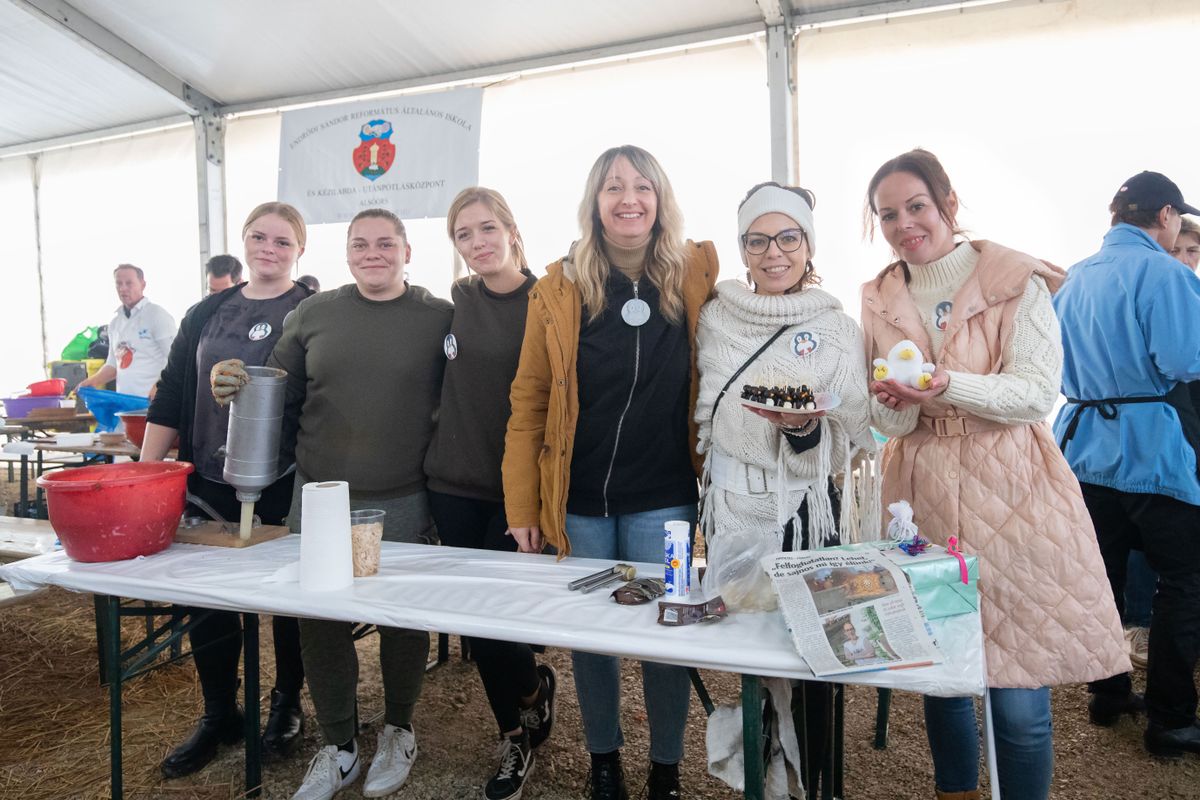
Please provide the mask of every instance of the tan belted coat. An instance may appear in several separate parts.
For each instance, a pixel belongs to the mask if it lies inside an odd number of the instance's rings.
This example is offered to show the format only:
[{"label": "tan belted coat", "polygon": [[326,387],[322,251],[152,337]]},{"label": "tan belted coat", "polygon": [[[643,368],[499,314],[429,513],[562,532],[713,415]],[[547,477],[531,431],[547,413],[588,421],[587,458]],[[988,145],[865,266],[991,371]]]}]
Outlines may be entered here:
[{"label": "tan belted coat", "polygon": [[[981,605],[989,686],[1030,688],[1098,679],[1131,669],[1123,634],[1089,515],[1076,480],[1045,423],[1008,425],[983,419],[938,399],[922,405],[918,425],[911,433],[888,441],[883,454],[883,506],[900,499],[909,499],[922,535],[943,546],[950,535],[958,535],[965,552],[979,556]],[[985,375],[998,373],[1017,310],[1032,274],[1040,275],[1053,293],[1066,277],[1061,269],[987,241],[971,243],[981,254],[975,271],[954,296],[952,317],[940,351],[931,360],[943,369]],[[906,284],[903,267],[896,263],[862,288],[862,320],[868,365],[902,339],[911,339],[928,355],[931,341]]]}]

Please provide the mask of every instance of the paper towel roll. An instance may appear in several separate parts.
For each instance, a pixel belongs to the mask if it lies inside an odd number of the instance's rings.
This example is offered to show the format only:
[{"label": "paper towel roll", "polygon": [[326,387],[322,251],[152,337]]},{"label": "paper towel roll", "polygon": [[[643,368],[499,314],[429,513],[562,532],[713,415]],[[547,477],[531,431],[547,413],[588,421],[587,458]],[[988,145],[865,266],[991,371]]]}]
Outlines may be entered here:
[{"label": "paper towel roll", "polygon": [[352,584],[353,576],[348,483],[342,480],[306,483],[302,489],[300,580],[301,588],[306,591],[332,591],[346,588]]}]

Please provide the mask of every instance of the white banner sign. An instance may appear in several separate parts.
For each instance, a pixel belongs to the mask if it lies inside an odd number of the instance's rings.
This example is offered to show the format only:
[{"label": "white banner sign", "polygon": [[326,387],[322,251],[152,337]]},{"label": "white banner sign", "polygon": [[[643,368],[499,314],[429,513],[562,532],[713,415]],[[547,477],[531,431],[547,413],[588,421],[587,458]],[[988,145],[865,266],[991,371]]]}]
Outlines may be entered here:
[{"label": "white banner sign", "polygon": [[443,217],[456,193],[478,182],[478,170],[482,89],[461,89],[452,91],[287,111],[282,114],[278,198],[297,207],[309,224],[346,222],[364,208],[386,207],[402,218]]}]

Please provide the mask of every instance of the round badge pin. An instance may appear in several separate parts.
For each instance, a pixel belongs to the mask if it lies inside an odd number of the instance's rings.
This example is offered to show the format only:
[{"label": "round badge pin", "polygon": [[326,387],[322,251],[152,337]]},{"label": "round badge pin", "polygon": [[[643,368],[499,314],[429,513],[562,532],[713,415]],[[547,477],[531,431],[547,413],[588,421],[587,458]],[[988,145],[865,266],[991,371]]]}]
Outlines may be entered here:
[{"label": "round badge pin", "polygon": [[458,354],[458,347],[456,338],[454,334],[448,334],[444,340],[444,353],[448,360],[455,360]]},{"label": "round badge pin", "polygon": [[266,322],[260,322],[251,327],[248,333],[248,337],[250,341],[259,341],[269,336],[272,331],[272,326]]},{"label": "round badge pin", "polygon": [[651,312],[650,307],[646,302],[638,298],[632,298],[624,303],[621,310],[621,314],[625,323],[634,327],[639,327],[644,324],[649,320]]}]

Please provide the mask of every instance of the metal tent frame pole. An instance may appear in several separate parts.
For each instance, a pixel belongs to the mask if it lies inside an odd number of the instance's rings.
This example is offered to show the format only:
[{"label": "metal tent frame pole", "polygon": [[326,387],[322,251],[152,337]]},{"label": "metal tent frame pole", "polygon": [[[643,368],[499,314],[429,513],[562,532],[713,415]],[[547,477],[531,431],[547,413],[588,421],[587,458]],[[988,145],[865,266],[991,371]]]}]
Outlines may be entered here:
[{"label": "metal tent frame pole", "polygon": [[766,22],[767,68],[770,126],[771,170],[772,180],[785,185],[792,185],[798,182],[795,133],[794,29],[788,2],[758,0]]},{"label": "metal tent frame pole", "polygon": [[201,296],[206,295],[208,290],[204,266],[210,257],[227,252],[225,172],[225,121],[221,114],[210,112],[193,116],[195,147],[198,231],[199,239],[199,276]]}]

